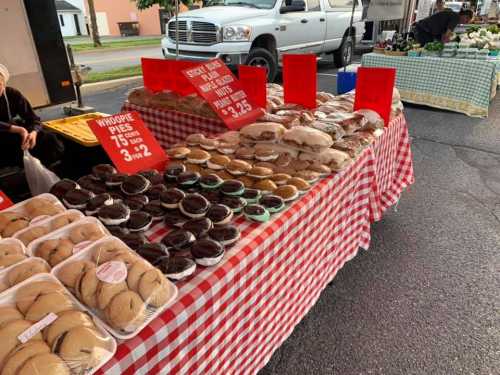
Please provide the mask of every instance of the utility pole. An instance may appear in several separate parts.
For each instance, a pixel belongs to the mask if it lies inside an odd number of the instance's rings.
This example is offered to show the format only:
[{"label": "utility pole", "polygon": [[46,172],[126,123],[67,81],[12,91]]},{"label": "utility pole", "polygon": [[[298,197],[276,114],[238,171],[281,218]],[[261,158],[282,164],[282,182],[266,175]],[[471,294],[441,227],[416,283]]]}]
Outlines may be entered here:
[{"label": "utility pole", "polygon": [[94,3],[94,0],[87,0],[90,17],[91,27],[91,35],[94,46],[95,47],[100,47],[102,46],[99,35],[97,25],[96,15]]}]

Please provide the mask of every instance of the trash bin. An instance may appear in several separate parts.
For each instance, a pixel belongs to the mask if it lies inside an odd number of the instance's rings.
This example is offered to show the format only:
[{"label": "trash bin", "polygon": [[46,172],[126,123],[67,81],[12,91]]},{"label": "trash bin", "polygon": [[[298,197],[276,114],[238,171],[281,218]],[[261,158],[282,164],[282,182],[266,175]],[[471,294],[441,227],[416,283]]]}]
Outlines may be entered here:
[{"label": "trash bin", "polygon": [[118,22],[118,26],[120,31],[120,35],[123,36],[138,36],[139,34],[139,23],[137,22]]},{"label": "trash bin", "polygon": [[356,72],[340,72],[340,70],[337,74],[337,94],[343,94],[350,91],[354,89],[356,84]]}]

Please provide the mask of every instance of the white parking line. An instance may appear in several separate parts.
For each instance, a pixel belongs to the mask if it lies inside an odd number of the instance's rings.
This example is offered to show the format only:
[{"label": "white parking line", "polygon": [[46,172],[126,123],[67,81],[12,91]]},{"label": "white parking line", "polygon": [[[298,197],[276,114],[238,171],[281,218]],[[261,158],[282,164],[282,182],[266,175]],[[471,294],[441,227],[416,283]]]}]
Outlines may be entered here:
[{"label": "white parking line", "polygon": [[336,77],[337,75],[338,74],[323,73],[317,73],[317,75],[331,76]]}]

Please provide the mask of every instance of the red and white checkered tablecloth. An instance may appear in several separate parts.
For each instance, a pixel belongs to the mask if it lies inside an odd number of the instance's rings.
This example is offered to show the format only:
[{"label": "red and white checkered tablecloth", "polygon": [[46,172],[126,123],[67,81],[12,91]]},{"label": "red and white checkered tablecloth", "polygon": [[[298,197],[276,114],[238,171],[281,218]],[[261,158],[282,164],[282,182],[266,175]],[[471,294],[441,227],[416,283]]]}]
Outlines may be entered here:
[{"label": "red and white checkered tablecloth", "polygon": [[[367,249],[370,243],[370,220],[382,214],[385,203],[398,198],[394,194],[413,181],[413,176],[403,176],[405,182],[395,181],[403,172],[412,173],[410,149],[404,117],[392,124],[375,147],[366,149],[354,164],[339,174],[322,180],[307,194],[265,224],[250,223],[241,218],[235,220],[242,233],[242,238],[237,245],[228,251],[220,264],[210,268],[200,268],[191,280],[178,283],[179,299],[133,339],[120,343],[117,353],[99,372],[113,374],[254,374],[267,363],[271,356],[315,303],[321,292],[346,262],[355,256],[359,247]],[[147,233],[152,241],[158,240],[168,231],[159,223]],[[379,160],[386,156],[391,158],[397,155],[406,155],[408,159],[386,160]],[[399,145],[395,148],[382,144],[390,140]],[[154,132],[157,125],[148,124]],[[381,199],[381,194],[388,198]]]}]

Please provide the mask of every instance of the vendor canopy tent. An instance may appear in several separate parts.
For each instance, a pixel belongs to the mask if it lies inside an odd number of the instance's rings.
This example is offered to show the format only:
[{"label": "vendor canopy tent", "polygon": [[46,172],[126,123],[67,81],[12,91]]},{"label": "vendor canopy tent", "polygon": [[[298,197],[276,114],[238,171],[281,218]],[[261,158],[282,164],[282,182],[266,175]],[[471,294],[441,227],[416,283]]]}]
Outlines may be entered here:
[{"label": "vendor canopy tent", "polygon": [[369,0],[365,3],[368,8],[366,19],[368,21],[378,21],[400,19],[404,18],[406,6],[409,2],[408,0]]}]

